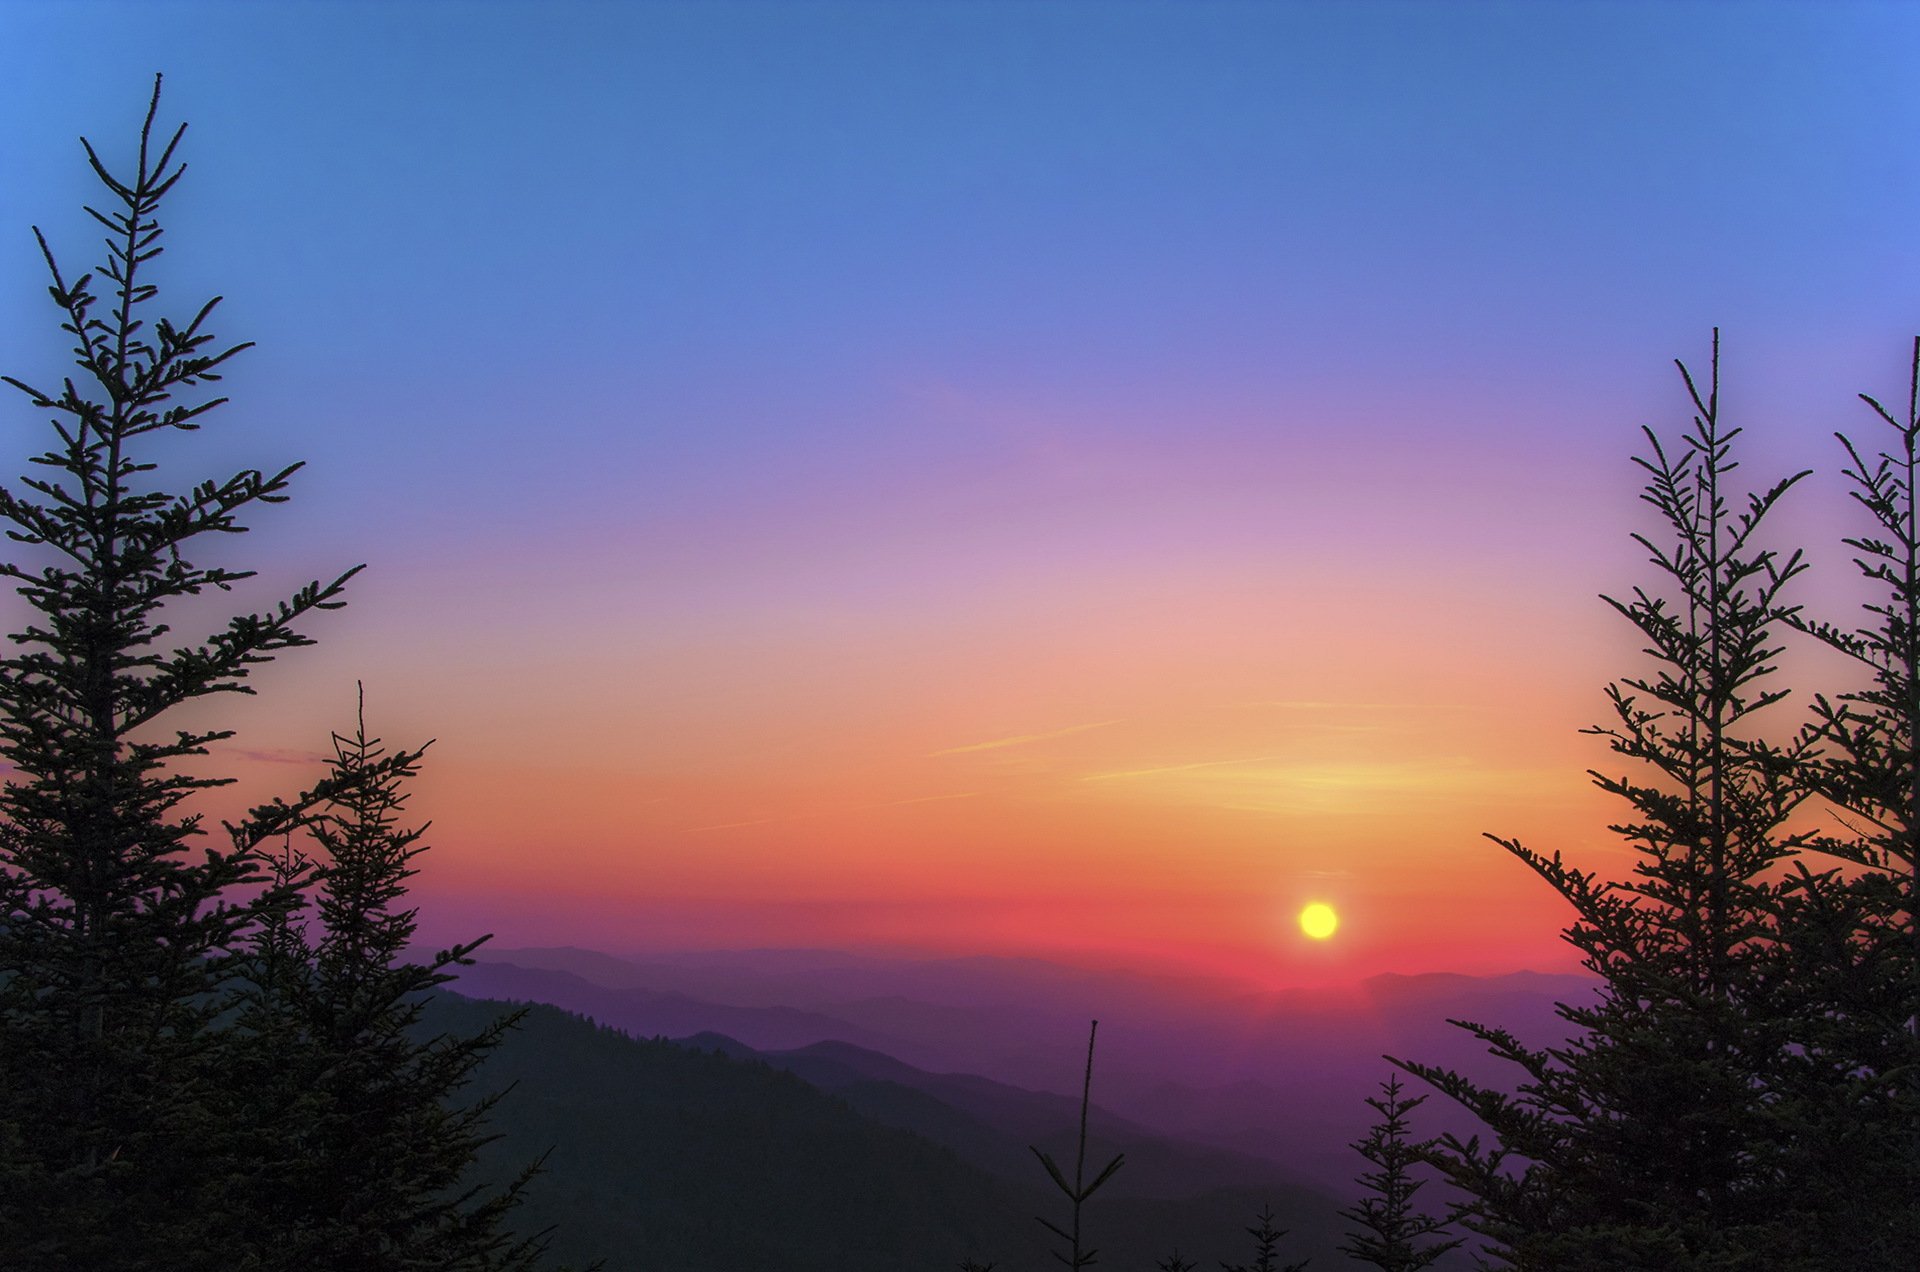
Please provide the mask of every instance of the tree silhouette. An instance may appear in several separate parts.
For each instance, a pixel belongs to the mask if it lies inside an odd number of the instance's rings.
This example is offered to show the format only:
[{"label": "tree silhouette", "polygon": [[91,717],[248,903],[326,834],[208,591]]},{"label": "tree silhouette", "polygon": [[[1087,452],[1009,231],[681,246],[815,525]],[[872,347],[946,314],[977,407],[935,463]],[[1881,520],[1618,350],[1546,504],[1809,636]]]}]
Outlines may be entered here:
[{"label": "tree silhouette", "polygon": [[217,297],[180,322],[148,317],[157,290],[147,277],[161,249],[157,208],[185,170],[174,160],[184,125],[163,142],[153,133],[160,86],[157,77],[131,178],[122,182],[84,141],[90,165],[110,196],[106,211],[86,209],[108,231],[104,307],[88,273],[69,280],[36,230],[79,373],[49,391],[7,376],[50,419],[55,439],[17,488],[0,488],[0,513],[25,555],[0,565],[35,614],[0,665],[0,752],[14,772],[0,795],[0,1147],[0,1264],[55,1267],[186,1267],[219,1264],[229,1056],[217,1025],[242,945],[290,896],[267,877],[263,845],[300,822],[318,794],[265,806],[229,829],[226,848],[207,847],[189,798],[226,781],[185,770],[228,731],[170,724],[182,705],[221,693],[248,692],[248,672],[283,651],[310,643],[299,624],[316,611],[335,608],[353,570],[303,587],[267,611],[241,614],[199,642],[167,647],[169,606],[246,580],[250,572],[192,562],[190,551],[240,530],[251,506],[283,501],[298,464],[270,474],[251,469],[168,492],[153,482],[151,435],[195,430],[224,399],[203,394],[245,344],[219,348],[207,328]]},{"label": "tree silhouette", "polygon": [[1303,1272],[1310,1259],[1284,1265],[1279,1262],[1278,1243],[1287,1235],[1287,1231],[1274,1226],[1274,1215],[1271,1205],[1261,1208],[1255,1226],[1245,1229],[1255,1244],[1255,1258],[1251,1264],[1244,1265],[1221,1262],[1223,1272]]},{"label": "tree silhouette", "polygon": [[1816,871],[1799,862],[1781,890],[1780,934],[1765,991],[1769,1009],[1801,1022],[1792,1047],[1780,1053],[1772,1092],[1785,1170],[1804,1183],[1794,1197],[1800,1240],[1839,1266],[1906,1266],[1920,1258],[1920,1059],[1920,850],[1920,751],[1920,526],[1916,525],[1915,482],[1920,470],[1920,340],[1915,340],[1907,407],[1899,417],[1869,395],[1862,398],[1894,435],[1890,448],[1864,452],[1841,433],[1853,501],[1868,514],[1869,532],[1845,540],[1870,587],[1868,626],[1856,630],[1793,617],[1794,625],[1865,670],[1871,683],[1836,699],[1816,695],[1808,738],[1824,750],[1801,770],[1808,787],[1832,812],[1828,832],[1809,838],[1809,848],[1841,864]]},{"label": "tree silhouette", "polygon": [[1365,1101],[1380,1117],[1367,1136],[1352,1146],[1376,1168],[1357,1177],[1368,1193],[1355,1208],[1340,1213],[1358,1226],[1341,1249],[1357,1260],[1391,1272],[1418,1272],[1461,1243],[1460,1239],[1436,1240],[1447,1231],[1448,1224],[1419,1211],[1414,1198],[1426,1182],[1412,1177],[1411,1168],[1425,1159],[1433,1142],[1411,1142],[1406,1116],[1426,1100],[1426,1096],[1404,1098],[1398,1075],[1391,1075],[1381,1083],[1381,1095]]},{"label": "tree silhouette", "polygon": [[[503,1200],[462,1194],[455,1180],[478,1142],[475,1112],[442,1107],[494,1034],[409,1048],[399,1040],[417,1000],[470,945],[419,968],[393,962],[412,930],[412,912],[394,910],[414,847],[386,821],[419,754],[383,755],[360,734],[337,753],[333,773],[290,802],[276,799],[225,825],[224,844],[211,844],[193,798],[229,782],[197,764],[231,734],[182,709],[219,694],[251,692],[249,673],[282,652],[309,644],[304,620],[337,606],[355,569],[304,586],[265,610],[238,614],[196,642],[173,643],[171,628],[252,573],[202,561],[205,549],[241,532],[253,507],[285,501],[298,464],[165,487],[155,458],[166,435],[196,431],[225,400],[210,389],[245,344],[221,346],[208,329],[217,297],[179,321],[156,315],[152,263],[162,253],[159,207],[185,171],[176,156],[185,128],[155,133],[161,81],[156,77],[130,177],[122,179],[83,141],[107,210],[86,209],[107,232],[103,299],[90,272],[69,278],[35,229],[78,371],[51,389],[6,376],[49,421],[53,440],[0,502],[15,555],[0,566],[32,614],[0,665],[0,756],[10,772],[0,791],[0,1267],[59,1270],[517,1266],[495,1230]],[[308,1259],[326,1235],[365,1234],[382,1224],[461,1236],[428,1242],[389,1232],[380,1248],[432,1249],[428,1262],[370,1261],[339,1243],[339,1258]],[[331,851],[318,871],[272,846],[311,829]],[[317,879],[327,939],[309,951],[297,915]],[[271,1187],[299,1180],[300,1195]]]},{"label": "tree silhouette", "polygon": [[333,792],[306,827],[315,852],[283,857],[281,875],[307,877],[314,913],[307,923],[290,914],[263,929],[256,943],[257,975],[237,1027],[260,1039],[271,1067],[258,1084],[271,1100],[250,1117],[268,1148],[285,1141],[273,1128],[298,1126],[301,1133],[290,1157],[261,1152],[251,1211],[268,1221],[260,1236],[289,1267],[348,1267],[374,1272],[414,1269],[522,1269],[536,1266],[542,1242],[513,1237],[504,1226],[534,1168],[500,1191],[488,1193],[462,1183],[487,1136],[482,1123],[499,1096],[466,1097],[475,1069],[520,1017],[506,1014],[471,1036],[419,1037],[426,994],[449,980],[486,938],[441,951],[422,964],[405,961],[418,924],[405,899],[426,827],[402,828],[397,822],[425,749],[390,752],[366,734],[363,707],[352,736],[334,736]]},{"label": "tree silhouette", "polygon": [[1569,901],[1577,916],[1564,935],[1604,983],[1597,1002],[1560,1007],[1578,1034],[1563,1048],[1534,1049],[1499,1027],[1457,1021],[1526,1075],[1511,1094],[1426,1064],[1401,1064],[1465,1105],[1494,1133],[1492,1145],[1445,1136],[1430,1157],[1471,1199],[1467,1223],[1490,1238],[1493,1256],[1518,1269],[1778,1269],[1786,1181],[1765,1148],[1779,1129],[1762,1098],[1774,1057],[1793,1045],[1794,1021],[1762,1007],[1754,994],[1773,955],[1778,897],[1768,875],[1799,843],[1782,825],[1807,794],[1797,775],[1812,750],[1805,738],[1779,749],[1754,733],[1754,718],[1785,695],[1772,687],[1784,586],[1804,568],[1797,552],[1782,558],[1758,541],[1764,520],[1803,473],[1744,496],[1735,492],[1732,444],[1740,432],[1721,420],[1718,333],[1706,392],[1680,367],[1696,414],[1675,446],[1646,429],[1645,495],[1666,525],[1664,540],[1636,534],[1663,584],[1608,603],[1636,627],[1656,670],[1608,688],[1613,722],[1593,730],[1644,775],[1594,775],[1597,785],[1627,802],[1631,816],[1614,827],[1638,852],[1631,879],[1611,882],[1512,840],[1496,840]]},{"label": "tree silhouette", "polygon": [[1091,1079],[1098,1020],[1091,1023],[1083,1086],[1075,1166],[1071,1184],[1055,1160],[1036,1146],[1029,1146],[1056,1187],[1069,1201],[1069,1224],[1064,1228],[1043,1217],[1037,1221],[1067,1244],[1066,1251],[1054,1251],[1054,1257],[1066,1267],[1076,1269],[1091,1266],[1097,1259],[1097,1249],[1083,1243],[1082,1213],[1085,1202],[1124,1165],[1124,1154],[1117,1154],[1088,1181],[1084,1178]]}]

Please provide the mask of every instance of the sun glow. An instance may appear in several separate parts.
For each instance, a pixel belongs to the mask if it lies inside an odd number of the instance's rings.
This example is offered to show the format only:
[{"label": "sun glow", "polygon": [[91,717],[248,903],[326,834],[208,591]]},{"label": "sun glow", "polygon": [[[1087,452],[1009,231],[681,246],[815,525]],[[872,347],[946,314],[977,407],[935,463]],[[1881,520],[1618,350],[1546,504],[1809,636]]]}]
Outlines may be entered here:
[{"label": "sun glow", "polygon": [[1299,923],[1302,931],[1313,940],[1325,940],[1333,936],[1339,925],[1339,918],[1331,906],[1324,903],[1316,902],[1306,906],[1299,915]]}]

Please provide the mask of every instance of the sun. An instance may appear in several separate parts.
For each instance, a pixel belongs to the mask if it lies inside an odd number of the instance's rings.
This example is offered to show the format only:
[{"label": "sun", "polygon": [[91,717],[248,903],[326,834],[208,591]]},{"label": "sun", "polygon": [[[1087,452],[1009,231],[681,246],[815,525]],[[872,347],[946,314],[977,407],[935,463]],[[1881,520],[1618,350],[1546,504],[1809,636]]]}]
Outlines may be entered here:
[{"label": "sun", "polygon": [[1302,931],[1309,937],[1316,940],[1324,940],[1333,936],[1339,925],[1338,915],[1330,905],[1319,902],[1308,904],[1299,914],[1299,923]]}]

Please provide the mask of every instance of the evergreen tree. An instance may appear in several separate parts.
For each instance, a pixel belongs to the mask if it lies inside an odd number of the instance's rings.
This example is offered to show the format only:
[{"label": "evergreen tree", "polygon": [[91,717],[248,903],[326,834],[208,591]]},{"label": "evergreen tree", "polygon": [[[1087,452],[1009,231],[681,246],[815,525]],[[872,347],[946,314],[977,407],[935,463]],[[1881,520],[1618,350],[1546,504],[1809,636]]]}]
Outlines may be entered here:
[{"label": "evergreen tree", "polygon": [[1082,1221],[1085,1203],[1124,1165],[1124,1154],[1117,1154],[1088,1181],[1085,1174],[1090,1090],[1098,1022],[1094,1019],[1090,1026],[1088,1051],[1084,1075],[1074,1174],[1071,1182],[1053,1157],[1036,1146],[1029,1147],[1055,1186],[1069,1202],[1069,1223],[1063,1227],[1043,1217],[1036,1218],[1050,1232],[1067,1244],[1065,1251],[1053,1251],[1054,1258],[1068,1268],[1076,1270],[1092,1266],[1097,1260],[1098,1251],[1084,1240]]},{"label": "evergreen tree", "polygon": [[1366,1100],[1380,1117],[1367,1136],[1352,1147],[1376,1168],[1361,1174],[1357,1181],[1369,1192],[1354,1209],[1340,1212],[1358,1226],[1341,1249],[1359,1261],[1390,1272],[1418,1272],[1461,1243],[1461,1239],[1439,1240],[1449,1225],[1417,1210],[1415,1196],[1426,1182],[1412,1177],[1411,1168],[1425,1159],[1433,1142],[1410,1142],[1407,1115],[1429,1097],[1403,1098],[1400,1080],[1395,1074],[1381,1083],[1381,1095]]},{"label": "evergreen tree", "polygon": [[1915,483],[1920,471],[1920,340],[1916,340],[1904,419],[1867,395],[1861,397],[1895,434],[1892,447],[1865,453],[1842,434],[1853,498],[1872,522],[1869,534],[1845,540],[1875,594],[1866,606],[1870,625],[1858,630],[1796,620],[1795,625],[1865,669],[1871,684],[1835,700],[1816,696],[1810,735],[1825,751],[1802,770],[1808,786],[1834,813],[1831,832],[1812,837],[1810,848],[1842,864],[1818,872],[1800,863],[1782,890],[1781,933],[1766,989],[1769,1009],[1802,1022],[1793,1046],[1782,1052],[1772,1088],[1792,1175],[1803,1183],[1795,1198],[1803,1240],[1837,1267],[1920,1265],[1920,1064],[1920,927],[1916,923],[1916,898],[1920,898],[1920,752],[1920,528],[1916,524]]},{"label": "evergreen tree", "polygon": [[404,783],[416,775],[424,750],[389,752],[366,735],[363,712],[352,737],[334,736],[331,795],[309,824],[312,855],[288,855],[282,876],[311,875],[314,915],[262,927],[254,952],[259,974],[238,1027],[262,1041],[275,1073],[261,1075],[274,1104],[252,1113],[253,1125],[301,1127],[290,1156],[263,1162],[251,1211],[267,1220],[264,1233],[279,1267],[365,1270],[531,1268],[539,1242],[515,1239],[502,1226],[532,1170],[503,1192],[485,1195],[460,1183],[487,1137],[482,1124],[496,1097],[465,1099],[475,1069],[519,1016],[500,1017],[476,1036],[417,1038],[426,994],[449,980],[485,938],[439,952],[423,964],[405,961],[418,924],[404,900],[425,829],[400,827]]},{"label": "evergreen tree", "polygon": [[[414,930],[414,912],[400,908],[418,833],[395,828],[400,784],[417,769],[419,752],[385,753],[361,731],[339,742],[331,774],[291,803],[276,800],[227,825],[224,846],[210,846],[193,798],[229,781],[193,767],[231,733],[188,722],[181,708],[219,693],[248,693],[251,669],[309,641],[301,620],[337,606],[352,571],[304,587],[266,612],[240,614],[199,643],[169,646],[183,604],[248,580],[250,572],[193,562],[205,544],[242,531],[250,506],[283,501],[298,466],[204,481],[170,494],[155,477],[155,435],[194,431],[223,399],[206,393],[244,344],[220,348],[206,328],[218,298],[181,323],[152,315],[159,206],[185,170],[175,157],[185,126],[163,141],[154,132],[160,85],[156,78],[131,179],[121,181],[83,141],[110,210],[87,210],[108,232],[104,307],[87,273],[69,281],[36,229],[80,373],[52,392],[6,378],[50,418],[55,440],[17,489],[0,488],[0,511],[24,557],[0,565],[34,615],[0,661],[0,757],[12,769],[0,793],[0,1267],[26,1269],[486,1269],[530,1267],[536,1249],[502,1231],[520,1185],[484,1196],[459,1182],[481,1144],[487,1100],[453,1103],[507,1021],[468,1037],[411,1042],[421,995],[473,949],[471,943],[416,966],[398,961]],[[271,846],[305,832],[322,848],[316,861]],[[317,900],[313,943],[304,912],[310,892]]]},{"label": "evergreen tree", "polygon": [[1473,1111],[1494,1135],[1491,1144],[1445,1136],[1431,1158],[1470,1199],[1467,1223],[1490,1239],[1492,1257],[1520,1269],[1671,1272],[1785,1269],[1783,1207],[1794,1184],[1779,1155],[1780,1129],[1762,1097],[1775,1057],[1793,1045],[1793,1021],[1764,1008],[1756,992],[1772,953],[1778,898],[1768,874],[1797,844],[1782,825],[1805,794],[1795,775],[1807,756],[1804,742],[1782,752],[1753,733],[1754,717],[1785,695],[1766,682],[1774,669],[1782,587],[1803,569],[1797,553],[1782,559],[1757,541],[1763,522],[1799,475],[1740,498],[1734,492],[1732,444],[1740,431],[1721,422],[1717,333],[1706,395],[1680,366],[1696,414],[1676,449],[1647,429],[1645,500],[1659,511],[1671,538],[1636,537],[1670,590],[1636,588],[1630,600],[1608,602],[1634,625],[1656,663],[1654,674],[1610,687],[1613,723],[1593,730],[1649,774],[1594,777],[1633,810],[1616,829],[1639,853],[1630,880],[1610,882],[1511,840],[1495,840],[1538,873],[1575,908],[1566,936],[1604,983],[1596,1002],[1561,1007],[1577,1036],[1563,1048],[1534,1049],[1497,1027],[1458,1021],[1525,1074],[1516,1091],[1506,1093],[1432,1066],[1401,1063]]},{"label": "evergreen tree", "polygon": [[1278,1246],[1288,1231],[1274,1227],[1274,1212],[1268,1204],[1259,1212],[1256,1225],[1245,1230],[1255,1244],[1255,1261],[1248,1265],[1230,1264],[1222,1261],[1220,1266],[1226,1272],[1303,1272],[1310,1259],[1284,1265],[1279,1262]]},{"label": "evergreen tree", "polygon": [[203,394],[245,344],[219,348],[207,328],[217,297],[180,323],[151,317],[153,260],[161,254],[158,208],[184,171],[174,158],[184,127],[163,142],[154,134],[158,79],[130,180],[117,179],[89,144],[85,153],[108,194],[107,211],[87,210],[108,231],[104,307],[88,273],[70,280],[35,230],[80,373],[50,392],[8,377],[50,419],[55,439],[18,487],[0,489],[0,514],[25,556],[0,565],[34,615],[0,664],[0,754],[13,770],[0,795],[0,1181],[0,1265],[25,1268],[228,1267],[230,1160],[233,1039],[218,1027],[241,947],[290,897],[266,876],[264,844],[298,824],[311,800],[272,804],[232,827],[226,847],[207,846],[190,798],[224,781],[186,768],[229,732],[180,723],[178,707],[219,693],[248,692],[247,674],[282,651],[310,643],[299,624],[315,611],[335,608],[352,571],[306,586],[265,612],[240,614],[200,643],[167,647],[171,607],[250,578],[249,572],[193,562],[199,546],[245,529],[240,517],[254,505],[283,501],[298,464],[271,474],[250,470],[169,493],[152,479],[151,435],[195,430],[224,399]]}]

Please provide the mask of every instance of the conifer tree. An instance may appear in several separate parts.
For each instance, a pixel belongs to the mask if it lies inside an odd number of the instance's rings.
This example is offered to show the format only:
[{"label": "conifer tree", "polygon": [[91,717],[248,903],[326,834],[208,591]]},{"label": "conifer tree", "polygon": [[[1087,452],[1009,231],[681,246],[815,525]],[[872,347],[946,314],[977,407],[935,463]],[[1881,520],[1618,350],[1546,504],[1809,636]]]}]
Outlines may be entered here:
[{"label": "conifer tree", "polygon": [[207,328],[218,298],[179,321],[153,316],[155,259],[162,253],[158,208],[185,170],[174,158],[185,126],[164,140],[153,132],[160,88],[157,77],[131,177],[122,180],[83,142],[108,201],[88,213],[107,231],[104,304],[90,273],[69,277],[35,230],[79,373],[48,389],[7,377],[51,422],[53,441],[18,487],[0,488],[0,507],[17,555],[0,566],[34,615],[0,663],[0,754],[13,769],[0,795],[0,1181],[0,1266],[71,1269],[232,1267],[227,1247],[232,1038],[217,1027],[243,944],[289,897],[266,877],[264,845],[299,822],[311,798],[265,806],[230,829],[226,847],[208,846],[190,798],[224,782],[187,767],[229,732],[180,722],[178,707],[220,693],[249,692],[248,673],[281,652],[310,643],[301,620],[337,605],[352,571],[304,587],[266,611],[240,614],[199,642],[169,646],[171,616],[178,603],[243,582],[251,572],[197,562],[201,548],[244,530],[243,513],[284,499],[298,464],[271,473],[249,470],[168,490],[153,476],[155,435],[195,431],[225,399],[205,393],[244,344],[220,347]]},{"label": "conifer tree", "polygon": [[1063,1169],[1050,1155],[1036,1146],[1029,1147],[1055,1186],[1069,1203],[1069,1221],[1065,1228],[1043,1217],[1037,1217],[1038,1222],[1066,1244],[1065,1251],[1053,1251],[1054,1258],[1068,1268],[1076,1270],[1092,1266],[1097,1260],[1098,1250],[1085,1240],[1082,1222],[1085,1203],[1124,1165],[1124,1154],[1117,1154],[1088,1181],[1086,1177],[1086,1151],[1091,1082],[1098,1021],[1093,1020],[1090,1028],[1073,1177],[1070,1184]]},{"label": "conifer tree", "polygon": [[1262,1207],[1255,1225],[1245,1230],[1254,1243],[1255,1255],[1253,1263],[1244,1265],[1221,1262],[1223,1272],[1303,1272],[1311,1259],[1283,1265],[1279,1262],[1279,1244],[1289,1231],[1274,1226],[1274,1213],[1270,1204]]},{"label": "conifer tree", "polygon": [[1890,447],[1864,451],[1841,433],[1854,502],[1868,514],[1869,532],[1845,540],[1874,593],[1865,606],[1872,619],[1861,630],[1795,619],[1795,626],[1861,666],[1871,683],[1835,699],[1815,696],[1810,738],[1825,749],[1801,770],[1808,787],[1835,813],[1829,832],[1811,838],[1808,847],[1841,865],[1816,871],[1799,862],[1781,892],[1780,932],[1765,989],[1769,1009],[1802,1022],[1793,1047],[1781,1052],[1771,1088],[1782,1142],[1792,1157],[1786,1168],[1802,1183],[1794,1197],[1802,1241],[1838,1267],[1920,1265],[1920,1057],[1920,850],[1920,525],[1916,524],[1916,477],[1920,475],[1920,340],[1916,340],[1904,416],[1863,393],[1862,398],[1894,435]]},{"label": "conifer tree", "polygon": [[1696,415],[1676,447],[1646,429],[1645,495],[1667,527],[1665,540],[1635,534],[1664,583],[1609,602],[1642,636],[1656,670],[1608,689],[1613,722],[1593,730],[1642,773],[1594,774],[1597,785],[1627,802],[1631,815],[1615,828],[1638,852],[1631,879],[1611,882],[1512,840],[1495,840],[1539,874],[1574,907],[1576,918],[1565,934],[1603,984],[1597,1001],[1560,1008],[1577,1035],[1564,1048],[1533,1048],[1497,1027],[1457,1021],[1525,1075],[1514,1092],[1501,1091],[1429,1065],[1397,1062],[1469,1108],[1493,1132],[1490,1144],[1444,1136],[1431,1158],[1471,1199],[1467,1223],[1490,1239],[1492,1256],[1515,1268],[1577,1272],[1781,1270],[1782,1202],[1792,1186],[1766,1148],[1778,1129],[1761,1098],[1774,1057],[1792,1044],[1792,1022],[1759,1006],[1754,992],[1770,954],[1778,899],[1767,873],[1797,846],[1782,824],[1806,793],[1795,775],[1808,756],[1805,742],[1780,750],[1754,733],[1754,717],[1785,695],[1771,684],[1784,585],[1803,569],[1798,553],[1781,558],[1758,540],[1765,518],[1803,473],[1741,497],[1734,489],[1733,429],[1720,418],[1718,332],[1706,394],[1680,366]]},{"label": "conifer tree", "polygon": [[[395,827],[400,784],[416,770],[420,752],[385,753],[361,731],[339,742],[331,774],[291,802],[276,800],[225,826],[225,844],[210,846],[193,798],[228,782],[195,766],[230,735],[179,709],[221,693],[249,693],[248,673],[281,652],[311,643],[302,620],[338,605],[352,571],[306,586],[264,612],[240,614],[197,643],[171,642],[184,604],[240,585],[251,572],[198,562],[205,547],[241,532],[252,505],[283,502],[299,464],[167,488],[156,475],[155,449],[164,434],[195,431],[224,399],[208,393],[243,344],[220,347],[207,329],[217,297],[180,322],[153,316],[160,205],[185,171],[175,157],[185,128],[156,135],[157,76],[131,177],[122,181],[85,141],[87,158],[111,199],[89,215],[108,230],[104,303],[90,273],[69,279],[35,230],[79,371],[51,391],[7,376],[50,421],[54,441],[0,504],[17,556],[0,564],[32,615],[0,667],[0,925],[0,1267],[34,1270],[494,1269],[531,1267],[536,1248],[502,1230],[520,1185],[484,1195],[463,1183],[489,1102],[461,1090],[507,1021],[471,1037],[412,1042],[420,997],[475,947],[465,944],[420,966],[399,962],[415,920],[401,905],[418,834]],[[315,859],[271,846],[310,833],[322,850]]]},{"label": "conifer tree", "polygon": [[1442,1240],[1448,1225],[1419,1211],[1414,1197],[1426,1182],[1414,1177],[1410,1171],[1432,1151],[1432,1141],[1411,1142],[1407,1116],[1429,1097],[1404,1098],[1399,1078],[1394,1074],[1381,1083],[1381,1094],[1366,1101],[1380,1117],[1366,1137],[1351,1146],[1376,1168],[1357,1177],[1368,1193],[1355,1208],[1340,1213],[1358,1226],[1341,1250],[1357,1260],[1390,1272],[1418,1272],[1461,1243],[1460,1239]]},{"label": "conifer tree", "polygon": [[418,1038],[426,993],[449,980],[485,938],[441,951],[423,963],[407,962],[418,911],[404,904],[425,829],[400,826],[404,783],[416,776],[425,749],[390,752],[366,734],[363,709],[352,737],[334,735],[330,795],[306,827],[314,852],[287,857],[282,876],[310,876],[313,915],[263,926],[254,952],[260,970],[239,1027],[261,1040],[276,1069],[259,1084],[273,1102],[251,1114],[256,1126],[297,1125],[303,1130],[290,1156],[268,1160],[256,1181],[253,1211],[268,1221],[261,1235],[278,1266],[389,1272],[425,1268],[456,1272],[535,1267],[541,1242],[515,1238],[503,1227],[533,1169],[502,1192],[485,1193],[462,1182],[486,1137],[483,1123],[497,1096],[474,1099],[465,1092],[478,1065],[519,1018],[504,1015],[476,1036]]}]

